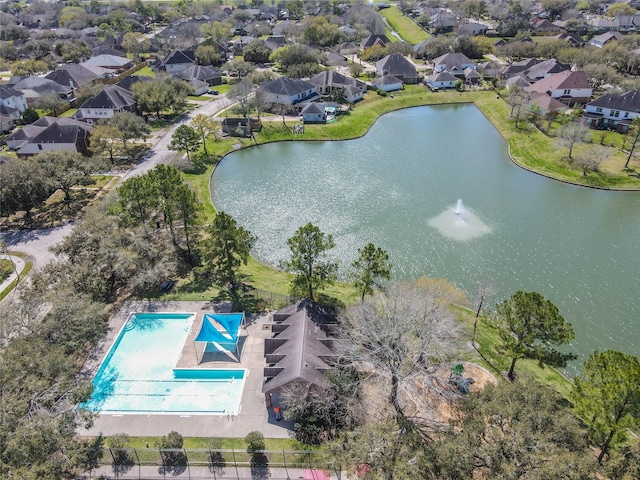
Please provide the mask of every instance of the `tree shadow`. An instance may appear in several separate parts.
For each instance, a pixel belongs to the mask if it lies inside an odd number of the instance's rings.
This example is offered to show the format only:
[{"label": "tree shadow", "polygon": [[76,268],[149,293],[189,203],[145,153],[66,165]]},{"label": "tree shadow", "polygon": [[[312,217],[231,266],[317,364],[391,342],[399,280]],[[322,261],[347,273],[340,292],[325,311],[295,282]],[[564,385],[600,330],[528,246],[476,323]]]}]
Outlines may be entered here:
[{"label": "tree shadow", "polygon": [[268,464],[268,460],[265,454],[261,452],[256,452],[252,454],[251,459],[250,465],[251,477],[254,480],[264,480],[269,479],[271,475]]}]

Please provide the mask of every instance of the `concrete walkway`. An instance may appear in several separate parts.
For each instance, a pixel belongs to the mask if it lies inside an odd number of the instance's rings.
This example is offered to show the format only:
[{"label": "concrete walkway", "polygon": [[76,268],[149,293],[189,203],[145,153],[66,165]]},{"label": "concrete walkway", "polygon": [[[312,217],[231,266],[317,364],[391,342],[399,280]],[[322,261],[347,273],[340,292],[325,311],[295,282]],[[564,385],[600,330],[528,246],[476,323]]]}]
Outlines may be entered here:
[{"label": "concrete walkway", "polygon": [[25,267],[25,262],[22,258],[15,255],[4,254],[0,254],[0,259],[8,260],[13,262],[14,266],[14,271],[10,274],[8,278],[3,281],[0,285],[0,293],[10,286],[11,283],[21,274]]}]

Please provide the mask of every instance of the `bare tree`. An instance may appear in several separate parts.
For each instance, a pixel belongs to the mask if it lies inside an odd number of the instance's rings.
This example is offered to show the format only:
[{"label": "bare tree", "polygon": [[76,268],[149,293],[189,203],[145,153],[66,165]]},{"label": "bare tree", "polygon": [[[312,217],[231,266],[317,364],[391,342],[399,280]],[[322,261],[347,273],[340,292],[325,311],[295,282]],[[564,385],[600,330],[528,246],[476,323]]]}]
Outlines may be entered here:
[{"label": "bare tree", "polygon": [[574,164],[581,169],[584,176],[587,176],[590,171],[598,171],[600,164],[610,156],[610,149],[600,145],[593,145],[580,152],[574,159]]},{"label": "bare tree", "polygon": [[477,326],[478,320],[483,308],[486,304],[488,300],[491,296],[495,294],[495,290],[492,283],[490,279],[484,278],[478,285],[478,286],[474,302],[475,317],[474,321],[472,339],[472,344],[475,349],[476,345],[475,341],[476,339]]},{"label": "bare tree", "polygon": [[589,130],[580,120],[574,120],[563,125],[560,131],[560,143],[569,149],[568,158],[573,161],[573,149],[576,144],[584,142]]},{"label": "bare tree", "polygon": [[389,401],[399,419],[408,419],[399,395],[401,389],[409,390],[414,380],[425,379],[423,383],[444,397],[450,393],[437,369],[453,356],[458,335],[453,315],[449,308],[449,301],[441,289],[429,284],[400,284],[394,283],[385,291],[368,298],[361,304],[348,308],[342,317],[341,348],[346,360],[361,370],[365,370],[373,376],[390,382]]},{"label": "bare tree", "polygon": [[640,140],[640,117],[633,118],[633,120],[626,137],[625,142],[629,151],[624,167],[625,169],[628,168],[629,163],[634,153],[639,140]]},{"label": "bare tree", "polygon": [[523,115],[527,109],[529,103],[529,99],[528,94],[518,87],[515,85],[509,88],[507,98],[507,102],[511,107],[510,117],[515,118],[515,127],[518,128],[518,124],[519,120]]}]

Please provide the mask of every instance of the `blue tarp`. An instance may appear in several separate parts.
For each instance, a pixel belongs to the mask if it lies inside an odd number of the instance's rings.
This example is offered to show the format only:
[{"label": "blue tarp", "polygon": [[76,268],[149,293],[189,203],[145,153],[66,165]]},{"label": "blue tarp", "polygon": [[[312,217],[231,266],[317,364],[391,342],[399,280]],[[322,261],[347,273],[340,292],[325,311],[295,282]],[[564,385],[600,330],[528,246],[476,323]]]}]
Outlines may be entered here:
[{"label": "blue tarp", "polygon": [[[244,313],[224,314],[213,314],[205,313],[203,319],[202,325],[198,334],[194,341],[198,342],[215,343],[227,349],[235,350],[237,344],[240,327],[244,317]],[[216,326],[217,323],[224,330],[220,331]]]}]

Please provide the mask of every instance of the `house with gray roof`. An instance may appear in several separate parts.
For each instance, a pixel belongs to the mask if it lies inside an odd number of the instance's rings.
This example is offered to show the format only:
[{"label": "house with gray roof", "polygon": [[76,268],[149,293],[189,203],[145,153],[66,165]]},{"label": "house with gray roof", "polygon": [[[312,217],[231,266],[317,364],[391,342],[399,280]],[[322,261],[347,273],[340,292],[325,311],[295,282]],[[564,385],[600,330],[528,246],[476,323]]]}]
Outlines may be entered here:
[{"label": "house with gray roof", "polygon": [[370,35],[363,40],[360,45],[361,49],[372,48],[370,47],[377,46],[386,47],[391,41],[386,35],[382,34],[376,35]]},{"label": "house with gray roof", "polygon": [[464,78],[464,71],[468,68],[475,70],[477,65],[471,59],[461,52],[450,52],[433,59],[434,71],[437,73],[446,71],[454,75],[459,78]]},{"label": "house with gray roof", "polygon": [[174,77],[190,82],[194,80],[198,80],[205,83],[209,86],[213,86],[222,84],[222,73],[218,70],[210,66],[192,65],[185,70],[180,72],[174,73]]},{"label": "house with gray roof", "polygon": [[396,77],[392,75],[385,75],[375,78],[371,83],[372,87],[385,92],[391,92],[403,89],[404,84],[403,80]]},{"label": "house with gray roof", "polygon": [[331,368],[337,357],[333,347],[334,341],[331,335],[336,326],[336,317],[332,312],[324,311],[318,304],[306,299],[273,313],[272,338],[265,339],[264,352],[267,365],[264,369],[265,382],[262,389],[268,407],[272,406],[272,395],[277,394],[290,385],[299,382],[320,388],[328,386],[323,374]]},{"label": "house with gray roof", "polygon": [[100,54],[102,55],[93,56],[84,62],[81,63],[84,65],[93,66],[119,71],[123,71],[133,67],[132,61],[125,57],[113,55],[105,54]]},{"label": "house with gray roof", "polygon": [[455,82],[459,79],[454,75],[446,70],[441,72],[435,72],[430,76],[426,80],[427,85],[435,89],[447,89],[455,87]]},{"label": "house with gray roof", "polygon": [[30,76],[22,78],[12,85],[13,89],[22,92],[28,105],[30,106],[34,105],[38,98],[43,94],[54,93],[64,100],[68,100],[72,97],[73,89],[68,85],[61,85],[47,78],[34,76]]},{"label": "house with gray roof", "polygon": [[114,85],[106,85],[101,92],[85,101],[79,108],[74,117],[79,120],[92,124],[100,120],[105,120],[111,118],[116,113],[125,112],[131,112],[135,113],[135,107],[136,103],[132,93],[127,89]]},{"label": "house with gray roof", "polygon": [[292,106],[303,101],[310,101],[319,97],[316,86],[307,81],[296,79],[292,79],[288,77],[281,77],[275,80],[263,83],[259,88],[263,94],[265,99],[268,103]]},{"label": "house with gray roof", "polygon": [[606,128],[613,129],[621,133],[626,132],[633,119],[640,116],[640,90],[631,90],[620,95],[612,94],[606,94],[586,104],[583,114],[583,118],[589,127],[600,129]]},{"label": "house with gray roof", "polygon": [[14,120],[18,120],[21,118],[21,114],[28,108],[26,97],[22,92],[13,88],[0,84],[0,113],[9,117]]},{"label": "house with gray roof", "polygon": [[80,64],[69,64],[67,65],[59,66],[45,77],[61,85],[70,86],[74,91],[83,85],[92,83],[98,76],[97,74],[85,66]]},{"label": "house with gray roof", "polygon": [[78,152],[88,156],[89,137],[92,126],[69,118],[57,118],[45,116],[33,123],[17,130],[5,139],[6,144],[19,155],[33,155],[48,151],[67,151]]},{"label": "house with gray roof", "polygon": [[390,54],[375,63],[377,76],[391,75],[401,80],[407,84],[414,84],[418,82],[418,74],[414,65],[401,54]]},{"label": "house with gray roof", "polygon": [[173,50],[165,56],[163,60],[158,65],[158,70],[164,70],[170,73],[182,72],[196,64],[195,53],[193,50]]},{"label": "house with gray roof", "polygon": [[523,72],[523,74],[530,82],[534,82],[550,76],[554,74],[569,70],[570,70],[570,65],[560,63],[557,59],[553,58],[537,63]]},{"label": "house with gray roof", "polygon": [[350,87],[350,97],[360,99],[367,89],[367,85],[363,82],[352,77],[346,76],[332,70],[328,70],[318,73],[309,79],[309,83],[315,85],[319,93],[323,95],[327,95],[334,91],[341,89],[344,89],[346,95],[346,89]]},{"label": "house with gray roof", "polygon": [[611,31],[595,36],[588,41],[588,45],[598,48],[603,48],[607,44],[613,41],[619,41],[622,37],[622,33],[615,31]]}]

